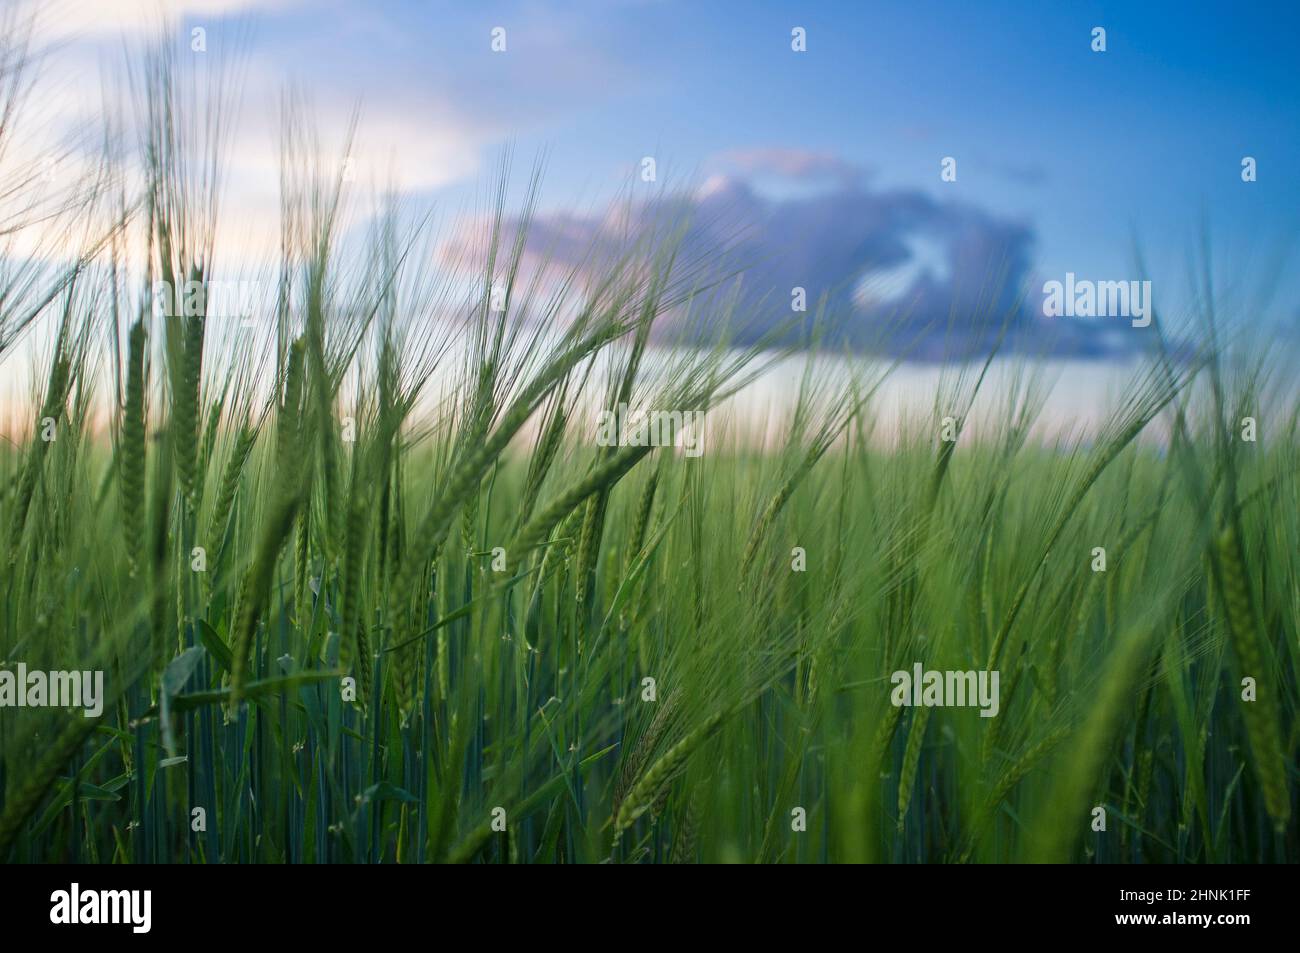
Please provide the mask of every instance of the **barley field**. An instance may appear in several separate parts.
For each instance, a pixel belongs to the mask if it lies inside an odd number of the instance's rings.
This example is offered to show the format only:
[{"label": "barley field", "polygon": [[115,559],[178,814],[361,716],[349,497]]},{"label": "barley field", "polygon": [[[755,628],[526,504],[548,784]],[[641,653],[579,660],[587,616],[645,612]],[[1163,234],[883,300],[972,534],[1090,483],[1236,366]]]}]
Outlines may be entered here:
[{"label": "barley field", "polygon": [[[1026,360],[990,393],[991,354],[952,356],[928,413],[885,418],[878,401],[895,365],[851,358],[843,375],[820,374],[819,314],[796,349],[773,337],[740,347],[726,333],[749,318],[671,227],[630,241],[594,281],[525,278],[522,237],[500,226],[507,175],[460,283],[440,283],[411,252],[425,233],[397,206],[363,243],[341,240],[347,188],[334,169],[314,166],[307,123],[286,119],[282,254],[259,274],[274,288],[274,311],[252,330],[213,320],[200,305],[159,314],[152,289],[226,279],[212,219],[217,178],[162,58],[143,82],[146,182],[137,200],[106,157],[104,175],[63,212],[88,225],[81,255],[62,271],[8,264],[1,278],[3,373],[31,376],[30,399],[6,408],[9,438],[0,444],[0,668],[104,673],[99,706],[0,707],[0,861],[97,863],[1294,862],[1300,594],[1300,416],[1286,371],[1233,335],[1208,287],[1195,349],[1174,346],[1155,317],[1150,347],[1094,432],[1043,436],[1036,427],[1052,381]],[[595,440],[597,412],[622,406],[706,415],[705,452],[691,456],[628,425],[609,446]],[[928,670],[997,674],[995,707],[896,704],[894,673]],[[778,360],[806,362],[788,410],[764,421],[766,440],[748,435],[732,403]],[[665,346],[658,327],[684,308],[718,333],[709,345]]]}]

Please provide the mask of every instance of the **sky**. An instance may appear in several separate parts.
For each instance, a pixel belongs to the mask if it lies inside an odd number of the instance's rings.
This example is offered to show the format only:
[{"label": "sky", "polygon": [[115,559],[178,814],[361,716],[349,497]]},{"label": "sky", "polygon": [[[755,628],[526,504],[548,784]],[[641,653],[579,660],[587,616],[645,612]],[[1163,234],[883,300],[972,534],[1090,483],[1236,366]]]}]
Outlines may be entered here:
[{"label": "sky", "polygon": [[[244,96],[229,162],[227,214],[249,239],[274,235],[277,116],[284,90],[300,91],[325,129],[339,134],[354,109],[362,116],[352,157],[362,179],[396,178],[407,195],[457,209],[481,195],[505,146],[525,172],[536,155],[547,158],[535,235],[567,243],[573,260],[610,230],[605,203],[624,193],[653,210],[693,204],[704,222],[690,238],[701,247],[743,236],[738,251],[750,261],[746,302],[805,285],[811,300],[826,292],[849,344],[924,360],[941,356],[936,336],[882,339],[886,315],[906,311],[914,328],[971,323],[971,343],[985,343],[988,314],[1013,315],[1008,349],[1101,363],[1125,361],[1147,344],[1125,318],[1042,319],[1043,282],[1070,274],[1097,281],[1136,280],[1135,242],[1147,264],[1157,308],[1174,323],[1189,306],[1189,253],[1209,234],[1225,297],[1266,278],[1300,225],[1300,57],[1295,55],[1300,4],[1163,2],[696,2],[673,0],[531,0],[527,2],[400,0],[54,0],[39,27],[49,50],[43,108],[50,130],[93,115],[124,50],[155,36],[165,7],[170,38],[205,31],[203,52],[188,51],[196,71],[237,60]],[[1242,316],[1281,340],[1300,340],[1299,283],[1291,266],[1269,311]],[[645,157],[656,160],[656,183],[639,180]],[[1255,159],[1256,181],[1241,179],[1246,156]],[[944,159],[955,159],[955,177],[941,178]],[[1094,50],[1096,27],[1105,29],[1105,51]],[[492,49],[495,29],[504,29],[505,50]],[[805,50],[791,48],[795,28],[803,30]]]}]

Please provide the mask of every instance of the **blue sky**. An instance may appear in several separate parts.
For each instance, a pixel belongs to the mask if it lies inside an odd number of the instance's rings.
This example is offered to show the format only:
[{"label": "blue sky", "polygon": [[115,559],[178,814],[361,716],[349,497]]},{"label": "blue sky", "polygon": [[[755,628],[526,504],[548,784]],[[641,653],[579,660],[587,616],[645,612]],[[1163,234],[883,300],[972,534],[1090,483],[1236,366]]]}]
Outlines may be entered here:
[{"label": "blue sky", "polygon": [[[359,104],[371,172],[388,156],[412,193],[454,205],[483,190],[501,146],[512,143],[523,165],[542,149],[548,154],[542,215],[595,207],[629,184],[642,156],[654,155],[662,178],[686,183],[723,182],[747,205],[741,224],[761,223],[756,258],[789,258],[779,223],[795,219],[814,259],[837,262],[841,282],[881,269],[910,282],[927,266],[941,271],[951,236],[974,232],[978,249],[1017,258],[1020,279],[1062,278],[1067,271],[1098,280],[1135,278],[1131,242],[1136,235],[1152,269],[1160,307],[1172,311],[1185,296],[1187,255],[1208,222],[1219,260],[1247,279],[1294,235],[1300,212],[1300,57],[1294,56],[1300,6],[1294,3],[784,2],[721,3],[630,0],[595,2],[344,2],[340,0],[173,0],[183,28],[208,28],[209,56],[221,56],[242,34],[249,121],[234,151],[232,187],[268,205],[252,182],[273,183],[274,116],[280,90],[291,83],[308,94],[328,127]],[[120,42],[102,8],[119,8],[119,24],[143,33],[156,8],[142,0],[73,1],[62,24],[100,48],[100,59],[120,55]],[[1291,278],[1274,320],[1295,325],[1297,283]],[[1242,183],[1240,163],[1247,154],[1258,162],[1258,182]],[[879,227],[855,230],[850,215],[887,217]],[[940,160],[957,159],[957,181],[940,182]],[[807,30],[807,52],[791,51],[791,28]],[[492,28],[506,28],[507,51],[490,50]],[[1097,25],[1106,29],[1106,52],[1089,48]],[[906,231],[918,227],[930,237],[915,243]]]},{"label": "blue sky", "polygon": [[[1204,219],[1227,256],[1250,255],[1262,239],[1283,242],[1296,226],[1300,183],[1293,171],[1300,149],[1300,61],[1294,50],[1300,7],[1294,4],[1096,3],[678,3],[432,3],[290,4],[255,11],[254,59],[334,101],[361,99],[365,110],[401,109],[416,123],[424,106],[473,129],[480,153],[511,140],[521,156],[550,151],[544,204],[556,207],[618,188],[643,154],[683,177],[728,170],[720,156],[743,149],[816,152],[860,169],[872,188],[923,190],[939,199],[964,201],[1033,228],[1034,267],[1046,275],[1129,277],[1135,233],[1156,272],[1181,285],[1186,253]],[[781,176],[753,174],[754,185],[772,196],[811,185]],[[946,155],[958,159],[957,182],[939,182],[939,160]],[[495,25],[507,28],[507,53],[491,53],[488,33]],[[1259,181],[1242,183],[1239,163],[1246,154],[1258,159]],[[790,29],[806,28],[808,52],[790,50]],[[1093,26],[1107,29],[1107,52],[1090,49]]]}]

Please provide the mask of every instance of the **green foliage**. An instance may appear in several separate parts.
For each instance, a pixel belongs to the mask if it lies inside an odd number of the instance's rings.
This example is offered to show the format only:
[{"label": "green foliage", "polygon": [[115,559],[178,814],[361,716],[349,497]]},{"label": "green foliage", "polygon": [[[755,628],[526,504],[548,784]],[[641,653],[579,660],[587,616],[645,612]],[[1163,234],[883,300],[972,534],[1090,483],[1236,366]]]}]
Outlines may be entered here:
[{"label": "green foliage", "polygon": [[[576,271],[553,288],[523,280],[524,240],[504,227],[505,184],[471,281],[437,284],[415,253],[422,232],[391,207],[366,248],[342,241],[342,182],[302,158],[316,153],[292,110],[286,119],[285,228],[274,329],[254,344],[226,338],[212,320],[153,315],[114,280],[99,294],[69,292],[19,443],[0,446],[0,662],[50,670],[104,670],[108,698],[99,718],[50,708],[0,709],[0,860],[152,862],[1107,861],[1294,861],[1300,584],[1300,431],[1284,400],[1261,392],[1259,368],[1231,375],[1213,350],[1184,365],[1155,352],[1092,441],[1031,442],[1047,388],[1026,366],[1004,383],[987,432],[964,431],[990,365],[950,364],[930,415],[877,427],[877,388],[892,369],[861,360],[842,379],[824,375],[813,350],[792,412],[763,449],[728,428],[726,400],[761,372],[769,351],[651,347],[651,330],[671,308],[710,307],[710,328],[735,319],[704,290],[676,229],[633,240],[587,286]],[[148,198],[132,227],[144,231],[149,278],[212,280],[211,168],[189,169],[164,60],[151,77]],[[618,404],[716,414],[703,457],[646,446],[595,447],[589,422]],[[927,670],[1000,671],[1000,710],[894,707],[889,676],[919,661]],[[87,432],[92,393],[112,407],[111,441]],[[1250,411],[1270,422],[1258,444],[1237,440],[1236,419]],[[1108,811],[1107,832],[1089,827],[1096,806]],[[1092,571],[1093,548],[1107,549],[1106,571]],[[206,809],[206,829],[191,829],[193,808]],[[125,388],[104,388],[101,361]],[[962,439],[939,439],[949,415]],[[107,280],[88,264],[84,284]]]}]

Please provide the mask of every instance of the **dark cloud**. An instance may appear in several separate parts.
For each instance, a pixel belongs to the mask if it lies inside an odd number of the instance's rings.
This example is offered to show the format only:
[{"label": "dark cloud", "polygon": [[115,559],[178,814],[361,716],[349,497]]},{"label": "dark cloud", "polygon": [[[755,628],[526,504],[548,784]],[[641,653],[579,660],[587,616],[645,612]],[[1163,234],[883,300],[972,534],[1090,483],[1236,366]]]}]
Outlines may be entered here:
[{"label": "dark cloud", "polygon": [[791,318],[791,290],[805,288],[809,318],[825,298],[828,344],[925,361],[984,355],[1002,335],[1004,352],[1095,359],[1133,354],[1141,338],[1125,319],[1078,320],[1042,317],[1042,279],[1033,273],[1034,229],[1025,223],[1007,220],[965,203],[938,200],[918,190],[868,188],[842,175],[844,167],[825,160],[773,152],[761,155],[749,152],[751,171],[784,167],[791,177],[832,176],[839,183],[809,196],[768,198],[739,176],[717,176],[692,194],[663,197],[637,206],[634,212],[604,217],[541,215],[530,226],[528,249],[543,252],[551,264],[599,268],[639,230],[687,221],[681,257],[686,261],[709,260],[720,275],[737,266],[744,269],[738,285],[729,284],[693,307],[688,322],[666,322],[670,330],[706,336],[721,297],[736,294],[739,305],[732,329],[739,343],[751,343]]}]

